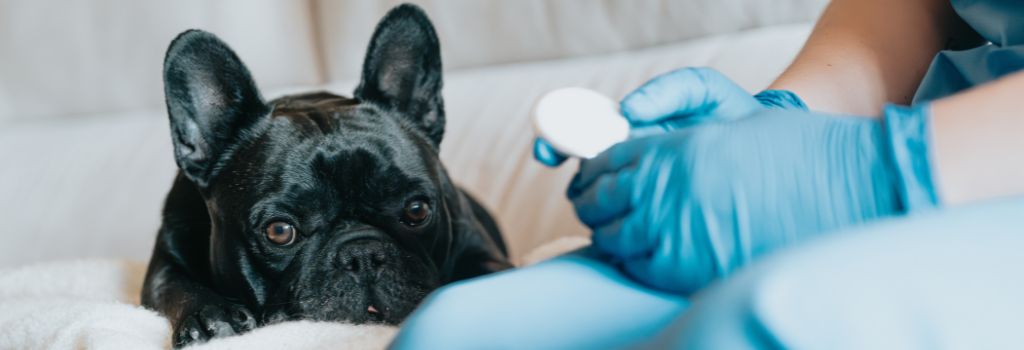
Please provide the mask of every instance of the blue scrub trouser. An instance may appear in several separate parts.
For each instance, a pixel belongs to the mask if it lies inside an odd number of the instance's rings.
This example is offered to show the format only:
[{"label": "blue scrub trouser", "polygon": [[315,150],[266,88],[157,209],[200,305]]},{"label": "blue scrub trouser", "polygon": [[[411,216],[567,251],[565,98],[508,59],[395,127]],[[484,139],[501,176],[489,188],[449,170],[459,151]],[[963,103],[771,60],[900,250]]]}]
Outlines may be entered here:
[{"label": "blue scrub trouser", "polygon": [[694,295],[691,304],[686,299],[649,290],[627,279],[613,267],[581,254],[567,255],[538,265],[451,285],[436,292],[404,325],[392,347],[402,349],[476,349],[617,348],[628,347],[732,349],[737,348],[1006,348],[1024,343],[1024,226],[1024,200],[1019,199],[889,221],[835,234],[775,253]]}]

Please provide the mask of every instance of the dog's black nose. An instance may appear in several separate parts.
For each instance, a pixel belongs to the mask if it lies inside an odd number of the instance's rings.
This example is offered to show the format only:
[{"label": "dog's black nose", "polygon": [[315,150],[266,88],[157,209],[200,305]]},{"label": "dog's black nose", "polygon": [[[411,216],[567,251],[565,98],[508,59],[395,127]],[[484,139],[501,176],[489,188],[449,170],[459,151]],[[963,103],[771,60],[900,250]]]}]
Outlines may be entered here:
[{"label": "dog's black nose", "polygon": [[349,242],[345,244],[339,256],[341,266],[347,271],[354,274],[367,274],[376,273],[386,262],[386,248],[383,242],[377,240],[363,239],[353,242]]}]

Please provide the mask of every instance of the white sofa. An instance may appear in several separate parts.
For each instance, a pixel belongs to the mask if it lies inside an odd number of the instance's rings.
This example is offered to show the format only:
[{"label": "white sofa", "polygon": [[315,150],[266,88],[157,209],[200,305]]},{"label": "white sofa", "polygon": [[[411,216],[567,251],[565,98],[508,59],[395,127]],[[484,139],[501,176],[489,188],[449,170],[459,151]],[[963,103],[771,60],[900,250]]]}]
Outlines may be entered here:
[{"label": "white sofa", "polygon": [[[352,0],[251,0],[148,2],[117,0],[66,2],[11,0],[0,3],[0,105],[0,268],[42,261],[100,257],[145,261],[150,254],[164,196],[175,173],[162,97],[161,66],[165,47],[178,32],[193,26],[215,32],[231,45],[250,68],[267,97],[311,89],[326,89],[348,95],[354,86],[368,38],[380,16],[398,1]],[[516,260],[532,249],[559,236],[587,236],[562,194],[576,164],[552,170],[540,166],[531,159],[532,131],[528,116],[532,102],[545,91],[564,86],[585,86],[619,97],[652,76],[681,66],[709,66],[719,69],[751,91],[763,88],[795,55],[827,0],[416,0],[432,18],[439,32],[446,71],[444,92],[449,126],[441,150],[451,175],[496,214]]]}]

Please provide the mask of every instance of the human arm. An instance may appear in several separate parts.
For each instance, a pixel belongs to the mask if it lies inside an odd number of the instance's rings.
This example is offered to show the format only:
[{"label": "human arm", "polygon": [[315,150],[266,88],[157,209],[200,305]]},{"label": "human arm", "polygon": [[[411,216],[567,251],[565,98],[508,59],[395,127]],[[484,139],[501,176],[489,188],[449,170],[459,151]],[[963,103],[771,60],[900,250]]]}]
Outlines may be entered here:
[{"label": "human arm", "polygon": [[931,104],[932,138],[931,147],[935,161],[932,167],[942,204],[953,205],[994,198],[1024,194],[1024,116],[1021,112],[1020,92],[1024,90],[1024,72],[1018,72],[1000,79],[936,101]]},{"label": "human arm", "polygon": [[834,113],[870,116],[877,116],[885,103],[909,104],[934,55],[948,46],[980,44],[981,40],[954,12],[948,0],[835,0],[825,10],[803,48],[791,65],[768,88],[792,91],[801,97],[810,109]]}]

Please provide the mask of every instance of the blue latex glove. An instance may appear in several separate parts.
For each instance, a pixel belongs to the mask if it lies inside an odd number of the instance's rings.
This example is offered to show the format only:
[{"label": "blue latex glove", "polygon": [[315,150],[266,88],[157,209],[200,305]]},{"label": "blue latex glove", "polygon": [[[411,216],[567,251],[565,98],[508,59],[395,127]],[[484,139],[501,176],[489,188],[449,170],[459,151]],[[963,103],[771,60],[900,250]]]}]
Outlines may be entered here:
[{"label": "blue latex glove", "polygon": [[[802,101],[792,92],[777,90],[767,90],[753,96],[715,70],[708,68],[684,68],[655,77],[626,96],[620,103],[620,111],[631,124],[631,138],[663,133],[712,117],[721,118],[738,118],[766,108],[784,108],[807,109]],[[534,144],[534,157],[543,164],[554,167],[565,161],[567,157],[557,151],[541,138],[536,138]]]},{"label": "blue latex glove", "polygon": [[[593,159],[584,161],[568,192],[581,221],[592,229],[595,247],[620,261],[625,271],[640,282],[659,289],[686,294],[699,290],[712,280],[730,273],[759,255],[816,234],[904,212],[908,208],[929,206],[936,203],[927,157],[927,106],[915,108],[888,107],[885,119],[833,116],[796,109],[760,109],[744,116],[734,114],[712,115],[698,124],[656,136],[634,139],[618,144]],[[666,108],[652,108],[646,120],[652,123],[678,117],[671,108],[679,103],[667,99]]]}]

